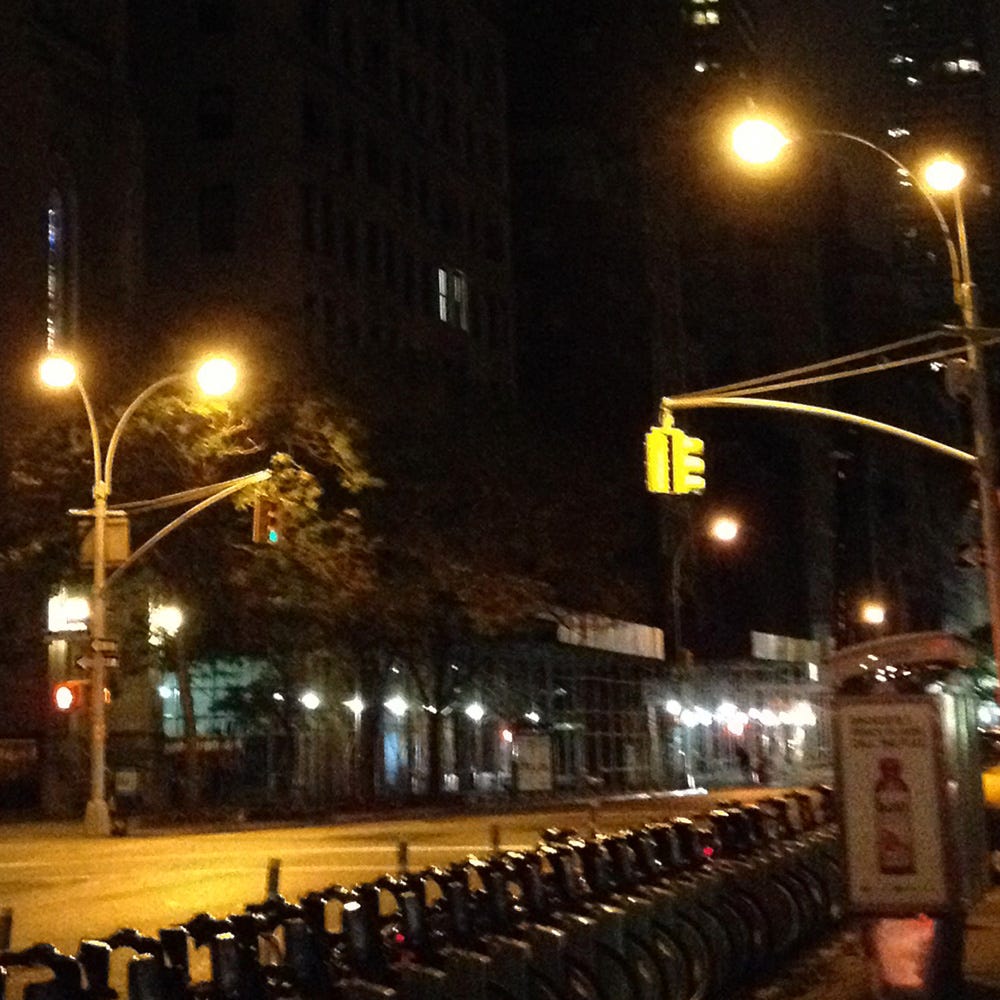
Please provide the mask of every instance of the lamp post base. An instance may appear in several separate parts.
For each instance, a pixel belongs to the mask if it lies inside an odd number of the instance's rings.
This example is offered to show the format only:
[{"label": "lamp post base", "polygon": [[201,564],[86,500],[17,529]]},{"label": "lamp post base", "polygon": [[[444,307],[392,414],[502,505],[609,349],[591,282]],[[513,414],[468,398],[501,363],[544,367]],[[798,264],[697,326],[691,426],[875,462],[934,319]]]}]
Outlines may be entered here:
[{"label": "lamp post base", "polygon": [[84,833],[90,836],[101,837],[109,837],[112,829],[111,819],[107,801],[99,799],[90,799],[87,804],[84,820]]}]

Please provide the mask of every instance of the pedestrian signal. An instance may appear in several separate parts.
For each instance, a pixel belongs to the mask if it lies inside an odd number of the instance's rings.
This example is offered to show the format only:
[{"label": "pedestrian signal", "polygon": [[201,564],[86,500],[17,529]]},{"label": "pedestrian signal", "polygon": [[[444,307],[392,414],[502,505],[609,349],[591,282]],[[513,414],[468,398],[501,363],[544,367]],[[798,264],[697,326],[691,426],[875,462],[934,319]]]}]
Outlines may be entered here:
[{"label": "pedestrian signal", "polygon": [[90,680],[75,679],[58,682],[53,686],[52,697],[54,707],[61,713],[71,713],[79,711],[86,705]]}]

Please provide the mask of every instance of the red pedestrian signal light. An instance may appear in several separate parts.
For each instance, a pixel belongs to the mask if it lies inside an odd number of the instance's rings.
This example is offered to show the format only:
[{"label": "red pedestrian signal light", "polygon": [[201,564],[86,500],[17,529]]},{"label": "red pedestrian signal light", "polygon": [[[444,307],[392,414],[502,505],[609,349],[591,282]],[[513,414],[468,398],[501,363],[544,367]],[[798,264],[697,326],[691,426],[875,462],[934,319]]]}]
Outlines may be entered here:
[{"label": "red pedestrian signal light", "polygon": [[52,692],[53,705],[59,712],[68,714],[79,711],[86,705],[90,681],[74,679],[59,682],[54,685]]}]

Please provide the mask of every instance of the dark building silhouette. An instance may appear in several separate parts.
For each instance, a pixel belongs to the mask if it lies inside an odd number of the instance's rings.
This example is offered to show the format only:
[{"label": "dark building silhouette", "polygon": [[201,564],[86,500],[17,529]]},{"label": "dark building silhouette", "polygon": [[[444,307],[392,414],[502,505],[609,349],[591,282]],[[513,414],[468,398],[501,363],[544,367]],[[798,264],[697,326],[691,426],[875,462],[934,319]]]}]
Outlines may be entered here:
[{"label": "dark building silhouette", "polygon": [[50,346],[69,346],[86,329],[90,347],[122,348],[127,342],[140,289],[142,237],[139,223],[142,203],[141,133],[127,71],[125,3],[11,0],[0,12],[4,55],[0,65],[0,129],[6,153],[0,166],[0,184],[4,191],[4,224],[0,229],[0,328],[4,336],[3,369],[5,386],[23,386],[27,377],[24,366]]},{"label": "dark building silhouette", "polygon": [[[40,389],[34,368],[48,347],[81,349],[82,359],[100,378],[98,359],[107,354],[125,366],[132,350],[136,309],[140,300],[142,175],[139,167],[141,134],[127,73],[125,4],[110,0],[13,0],[0,6],[0,186],[3,192],[0,257],[0,473],[6,492],[9,472],[9,440],[31,425],[37,407],[60,405]],[[44,677],[46,581],[5,560],[0,581],[0,621],[7,647],[3,671],[5,696],[0,701],[0,736],[39,731],[49,711]],[[0,547],[20,543],[16,513],[11,508],[0,531]]]},{"label": "dark building silhouette", "polygon": [[481,382],[509,385],[512,380],[510,263],[503,40],[492,3],[471,0],[383,3],[239,3],[232,0],[201,0],[179,5],[134,3],[133,61],[146,131],[148,304],[152,314],[173,336],[203,337],[206,328],[249,333],[267,356],[292,358],[341,381],[352,359],[413,356],[433,365],[443,360]]},{"label": "dark building silhouette", "polygon": [[[759,41],[753,3],[632,4],[626,13],[610,4],[515,4],[512,19],[524,41],[511,49],[512,133],[518,321],[525,401],[557,419],[621,484],[621,514],[646,524],[645,558],[633,566],[649,583],[646,619],[671,627],[671,558],[687,534],[699,532],[702,514],[734,505],[748,529],[743,552],[716,563],[705,546],[693,545],[685,567],[685,641],[700,655],[744,650],[751,628],[802,635],[826,628],[833,597],[828,573],[830,488],[827,451],[814,433],[752,417],[736,419],[698,412],[678,416],[678,423],[707,440],[709,487],[703,499],[658,503],[643,494],[642,443],[661,395],[720,384],[822,356],[826,335],[820,286],[821,250],[813,231],[829,202],[800,187],[791,211],[761,185],[752,191],[732,167],[723,133],[759,90]],[[825,468],[815,501],[801,501],[803,470]]]},{"label": "dark building silhouette", "polygon": [[[930,157],[947,152],[964,162],[969,176],[962,193],[974,252],[973,275],[981,286],[981,304],[987,315],[994,315],[1000,303],[1000,284],[997,279],[999,210],[991,190],[997,182],[996,167],[1000,131],[996,126],[998,91],[992,72],[997,63],[998,28],[992,5],[982,0],[900,0],[883,4],[878,43],[884,77],[879,99],[880,121],[886,145],[908,165],[919,167]],[[895,247],[899,264],[911,277],[921,293],[921,305],[937,319],[948,310],[948,288],[940,279],[940,271],[947,266],[939,232],[924,206],[900,188],[895,199]],[[950,197],[941,197],[941,206],[950,217]]]}]

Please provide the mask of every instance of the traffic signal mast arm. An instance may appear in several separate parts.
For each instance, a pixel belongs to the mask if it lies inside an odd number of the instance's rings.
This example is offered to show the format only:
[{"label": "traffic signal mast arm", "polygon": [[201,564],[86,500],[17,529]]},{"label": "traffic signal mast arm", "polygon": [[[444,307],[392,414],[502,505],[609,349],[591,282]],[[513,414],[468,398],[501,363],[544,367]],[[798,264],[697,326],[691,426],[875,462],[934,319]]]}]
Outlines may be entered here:
[{"label": "traffic signal mast arm", "polygon": [[[206,508],[250,485],[267,480],[272,476],[270,470],[262,470],[246,476],[202,489],[215,489],[213,493],[181,514],[153,535],[129,556],[127,560],[117,567],[104,583],[105,588],[161,540]],[[160,500],[171,500],[178,503],[174,498],[179,495],[174,495],[169,498],[160,498]],[[151,505],[158,501],[149,501]]]},{"label": "traffic signal mast arm", "polygon": [[660,419],[664,428],[673,428],[672,411],[705,408],[749,408],[779,410],[829,419],[852,424],[896,436],[972,465],[977,463],[976,455],[896,426],[851,413],[818,406],[787,401],[750,397],[694,395],[676,398],[664,397],[660,406]]}]

